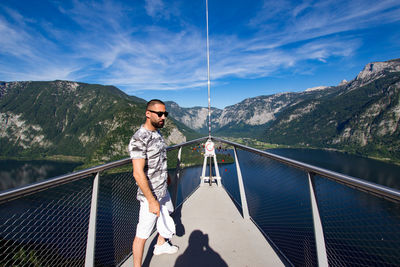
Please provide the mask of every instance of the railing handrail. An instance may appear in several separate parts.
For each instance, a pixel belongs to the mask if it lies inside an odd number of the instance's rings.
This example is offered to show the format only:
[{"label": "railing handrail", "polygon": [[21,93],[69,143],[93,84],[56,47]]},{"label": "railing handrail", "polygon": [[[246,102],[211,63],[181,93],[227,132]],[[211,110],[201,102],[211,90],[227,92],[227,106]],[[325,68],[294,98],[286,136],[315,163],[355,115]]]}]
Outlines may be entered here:
[{"label": "railing handrail", "polygon": [[[120,160],[111,162],[79,171],[59,176],[42,181],[30,184],[22,187],[6,190],[0,193],[0,203],[3,203],[25,195],[31,194],[37,192],[53,187],[79,180],[86,177],[90,175],[94,175],[99,172],[118,167],[128,164],[132,161],[129,157]],[[203,137],[180,144],[167,147],[167,151],[169,151],[185,146],[203,141],[209,138],[207,137]]]},{"label": "railing handrail", "polygon": [[[334,180],[341,183],[358,188],[365,191],[383,196],[391,200],[400,201],[400,191],[395,189],[380,185],[357,178],[346,175],[308,164],[264,151],[246,146],[241,144],[212,136],[212,140],[225,143],[256,154],[266,157],[311,173],[317,174]],[[11,189],[0,193],[0,204],[19,197],[41,191],[46,189],[52,187],[75,181],[96,173],[113,168],[122,166],[130,163],[131,159],[129,157],[121,160],[108,163],[72,173],[59,176],[43,181],[31,184],[20,188]],[[208,136],[200,138],[176,145],[170,146],[166,149],[169,151],[185,146],[208,140]]]},{"label": "railing handrail", "polygon": [[197,143],[204,141],[208,139],[208,137],[204,137],[196,139],[189,141],[187,141],[187,142],[176,145],[170,146],[167,148],[167,151],[170,151],[178,148],[181,147]]},{"label": "railing handrail", "polygon": [[305,171],[311,173],[323,176],[343,184],[357,188],[395,201],[400,201],[400,191],[393,188],[388,187],[371,182],[366,181],[361,179],[336,172],[298,161],[281,156],[268,152],[253,148],[234,142],[215,137],[211,137],[214,141],[222,142],[239,148],[277,161],[294,167]]},{"label": "railing handrail", "polygon": [[59,176],[42,181],[30,184],[25,186],[4,191],[0,193],[0,203],[3,203],[19,197],[37,192],[53,187],[75,181],[79,180],[93,174],[109,169],[125,165],[131,161],[127,158],[116,161],[93,167],[79,171]]}]

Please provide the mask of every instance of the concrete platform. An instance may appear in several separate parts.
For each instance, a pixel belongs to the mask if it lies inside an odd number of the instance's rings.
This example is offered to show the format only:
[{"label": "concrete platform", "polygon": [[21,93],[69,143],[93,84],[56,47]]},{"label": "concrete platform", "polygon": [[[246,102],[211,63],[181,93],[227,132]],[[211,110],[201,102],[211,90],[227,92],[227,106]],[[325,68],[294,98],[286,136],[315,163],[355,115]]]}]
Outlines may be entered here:
[{"label": "concrete platform", "polygon": [[[174,219],[177,226],[177,235],[173,237],[171,241],[180,248],[177,254],[171,255],[163,255],[157,256],[153,255],[153,247],[156,241],[156,234],[150,237],[146,244],[144,258],[143,266],[190,266],[188,267],[203,266],[284,266],[280,259],[276,254],[267,241],[254,224],[249,220],[244,219],[226,192],[224,188],[213,186],[198,187],[196,192],[175,212]],[[133,266],[132,256],[123,266]]]}]

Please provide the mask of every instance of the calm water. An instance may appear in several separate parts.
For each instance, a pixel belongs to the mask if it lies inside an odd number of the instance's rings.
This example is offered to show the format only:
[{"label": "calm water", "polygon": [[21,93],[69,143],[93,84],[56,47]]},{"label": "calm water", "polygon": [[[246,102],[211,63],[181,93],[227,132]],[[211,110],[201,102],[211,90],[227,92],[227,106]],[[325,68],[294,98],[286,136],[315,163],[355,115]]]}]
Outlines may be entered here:
[{"label": "calm water", "polygon": [[362,179],[379,184],[398,189],[400,189],[400,166],[380,161],[339,152],[322,150],[304,149],[270,149],[269,152],[317,166]]},{"label": "calm water", "polygon": [[[324,178],[315,176],[315,189],[323,227],[329,262],[333,266],[400,266],[400,205],[345,186]],[[248,206],[251,216],[261,228],[295,266],[317,265],[308,179],[305,172],[245,151],[238,150],[238,156],[245,187]],[[281,149],[272,151],[277,154],[299,160],[311,164],[388,186],[399,188],[398,176],[400,172],[398,166],[336,152],[324,151],[289,149]],[[236,201],[240,203],[240,197],[237,181],[236,167],[232,164],[219,167],[224,185]]]},{"label": "calm water", "polygon": [[[324,230],[329,261],[333,266],[358,265],[371,266],[398,265],[400,257],[400,211],[398,205],[342,185],[320,177],[315,177],[316,192]],[[245,186],[250,215],[286,256],[297,266],[316,265],[315,245],[307,175],[301,171],[248,152],[237,150]],[[129,225],[132,232],[128,236],[134,236],[135,223],[131,218],[137,218],[136,201],[132,202],[135,193],[121,194],[128,186],[136,188],[129,172],[128,174],[117,179],[110,177],[101,180],[103,190],[100,196],[99,218],[98,227],[102,233],[98,239],[96,258],[105,265],[111,265],[118,257],[111,252],[115,249],[112,245],[115,235],[119,233],[119,228],[110,227],[110,225]],[[393,165],[336,152],[309,150],[279,149],[272,152],[288,157],[388,186],[399,188],[398,177],[399,167]],[[70,170],[63,170],[60,165],[50,165],[46,162],[29,167],[20,162],[19,168],[10,168],[11,164],[1,165],[1,172],[10,173],[8,177],[16,177],[20,172],[25,179],[20,179],[25,183],[36,182],[31,178],[38,177],[37,173],[45,173],[51,177],[71,171],[76,166],[69,166]],[[181,202],[199,183],[201,167],[190,167],[183,171],[177,193],[177,202]],[[85,192],[78,195],[86,196],[73,201],[82,202],[83,209],[78,211],[83,217],[89,210],[91,180],[85,180],[53,189],[56,194],[74,192],[78,189]],[[235,164],[219,165],[224,185],[236,201],[240,203]],[[50,193],[32,196],[32,201],[9,202],[16,207],[6,207],[1,213],[6,221],[9,217],[5,212],[29,210],[35,201],[41,203],[47,201]],[[76,230],[67,228],[76,226],[69,225],[55,225],[53,232]],[[85,238],[79,241],[80,247],[85,248]],[[86,236],[85,227],[78,236]],[[54,221],[69,221],[66,217]],[[112,213],[111,210],[117,210],[118,216]],[[27,170],[31,168],[39,170],[35,172]],[[70,208],[81,205],[66,205]],[[135,214],[126,217],[126,212]],[[55,170],[60,172],[55,174],[50,172]],[[47,240],[46,236],[37,238]],[[65,241],[53,241],[61,244]],[[126,247],[130,250],[130,243]],[[44,199],[39,201],[38,197]]]},{"label": "calm water", "polygon": [[[273,149],[268,151],[279,155],[297,160],[341,173],[360,178],[379,184],[398,189],[400,189],[400,166],[375,160],[338,152],[321,150],[301,149]],[[71,172],[81,163],[76,163],[38,160],[34,161],[0,160],[0,191],[22,186]]]},{"label": "calm water", "polygon": [[78,166],[82,163],[61,162],[57,161],[48,161],[40,160],[28,161],[6,160],[0,160],[0,191],[23,186],[37,182],[71,172]]}]

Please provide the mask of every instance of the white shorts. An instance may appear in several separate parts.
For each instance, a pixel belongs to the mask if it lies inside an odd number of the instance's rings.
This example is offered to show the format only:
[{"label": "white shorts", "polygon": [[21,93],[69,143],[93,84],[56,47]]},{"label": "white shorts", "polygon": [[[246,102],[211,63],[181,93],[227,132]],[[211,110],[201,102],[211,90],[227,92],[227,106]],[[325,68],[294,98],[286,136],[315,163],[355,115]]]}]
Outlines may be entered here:
[{"label": "white shorts", "polygon": [[157,221],[157,230],[160,235],[165,238],[170,239],[175,233],[175,225],[172,218],[168,215],[174,211],[173,205],[171,200],[169,192],[167,191],[166,195],[159,201],[160,205],[160,215],[158,218],[156,214],[149,212],[149,208],[148,201],[145,199],[140,201],[139,221],[137,225],[136,236],[143,239],[148,239]]}]

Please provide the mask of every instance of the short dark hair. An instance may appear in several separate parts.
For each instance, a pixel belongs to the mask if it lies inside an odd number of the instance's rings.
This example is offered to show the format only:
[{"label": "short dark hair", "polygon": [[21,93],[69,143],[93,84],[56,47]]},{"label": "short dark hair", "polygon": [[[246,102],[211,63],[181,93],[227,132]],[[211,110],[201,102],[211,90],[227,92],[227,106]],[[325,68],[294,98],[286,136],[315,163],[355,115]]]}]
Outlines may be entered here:
[{"label": "short dark hair", "polygon": [[147,103],[146,110],[150,109],[148,108],[156,104],[161,104],[165,106],[165,103],[162,101],[158,99],[153,99],[151,100]]}]

